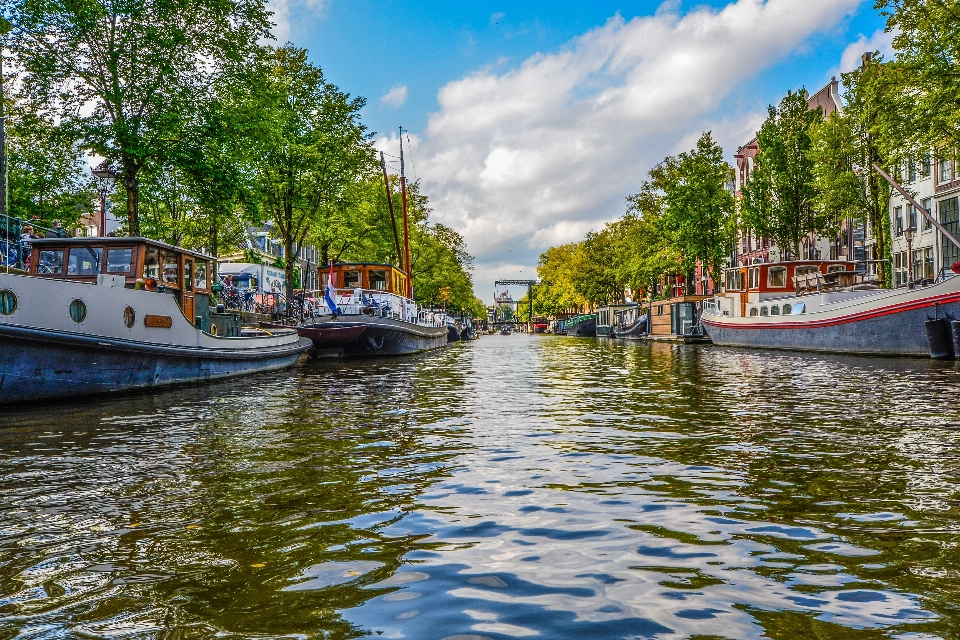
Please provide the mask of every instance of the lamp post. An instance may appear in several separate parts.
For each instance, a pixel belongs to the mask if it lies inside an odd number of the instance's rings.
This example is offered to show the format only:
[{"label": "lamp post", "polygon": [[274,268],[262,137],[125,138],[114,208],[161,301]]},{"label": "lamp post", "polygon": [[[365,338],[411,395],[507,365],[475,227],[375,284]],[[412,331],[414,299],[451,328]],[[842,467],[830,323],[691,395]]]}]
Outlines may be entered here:
[{"label": "lamp post", "polygon": [[110,180],[116,180],[119,176],[115,169],[109,165],[108,161],[104,160],[100,165],[91,169],[92,174],[100,180],[99,187],[100,202],[101,206],[100,215],[99,236],[106,236],[106,199]]},{"label": "lamp post", "polygon": [[908,288],[912,288],[914,278],[913,267],[912,242],[916,232],[916,228],[912,225],[904,230],[904,235],[907,245],[907,265],[908,271],[907,284]]}]

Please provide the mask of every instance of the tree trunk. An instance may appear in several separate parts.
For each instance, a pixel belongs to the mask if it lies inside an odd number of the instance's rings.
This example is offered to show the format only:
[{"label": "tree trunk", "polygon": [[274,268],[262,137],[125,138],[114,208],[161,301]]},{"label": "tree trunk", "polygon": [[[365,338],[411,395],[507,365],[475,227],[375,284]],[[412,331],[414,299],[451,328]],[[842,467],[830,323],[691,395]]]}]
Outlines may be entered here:
[{"label": "tree trunk", "polygon": [[128,228],[128,235],[132,237],[139,237],[141,234],[139,220],[139,179],[138,174],[140,167],[131,162],[124,162],[124,169],[122,180],[126,193]]}]

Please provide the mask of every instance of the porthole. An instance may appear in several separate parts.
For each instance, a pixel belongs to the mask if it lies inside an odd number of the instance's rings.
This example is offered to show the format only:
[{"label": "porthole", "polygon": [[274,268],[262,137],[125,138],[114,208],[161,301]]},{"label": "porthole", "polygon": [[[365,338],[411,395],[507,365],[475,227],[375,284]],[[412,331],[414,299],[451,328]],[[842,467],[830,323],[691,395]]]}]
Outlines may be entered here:
[{"label": "porthole", "polygon": [[123,317],[124,323],[126,327],[131,328],[135,323],[136,319],[136,315],[135,311],[132,307],[128,306],[124,309]]},{"label": "porthole", "polygon": [[18,304],[16,295],[10,290],[5,289],[0,291],[0,314],[5,315],[11,315],[16,311]]},{"label": "porthole", "polygon": [[70,303],[69,309],[70,317],[77,323],[82,323],[85,319],[87,311],[85,303],[79,299],[75,299]]}]

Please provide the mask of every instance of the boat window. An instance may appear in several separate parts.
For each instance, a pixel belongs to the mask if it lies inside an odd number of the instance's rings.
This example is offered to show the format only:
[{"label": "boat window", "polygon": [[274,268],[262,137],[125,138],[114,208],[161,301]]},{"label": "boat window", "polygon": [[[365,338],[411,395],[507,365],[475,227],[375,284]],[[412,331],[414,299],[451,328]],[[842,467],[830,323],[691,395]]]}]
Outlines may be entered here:
[{"label": "boat window", "polygon": [[805,312],[805,305],[803,302],[799,302],[793,305],[792,314],[801,314]]},{"label": "boat window", "polygon": [[124,309],[123,317],[124,323],[127,328],[132,328],[134,324],[136,319],[136,315],[135,311],[132,307],[128,306]]},{"label": "boat window", "polygon": [[726,290],[736,290],[740,289],[739,276],[739,270],[728,270],[726,274]]},{"label": "boat window", "polygon": [[100,267],[103,249],[99,247],[78,247],[69,249],[69,254],[67,271],[67,275],[78,276],[85,276],[96,275],[100,273]]},{"label": "boat window", "polygon": [[759,288],[759,274],[760,270],[759,267],[755,267],[748,270],[748,288],[753,289]]},{"label": "boat window", "polygon": [[344,287],[353,289],[360,286],[361,280],[360,271],[345,271],[343,275],[344,275]]},{"label": "boat window", "polygon": [[37,268],[37,274],[61,274],[63,271],[63,250],[41,250]]},{"label": "boat window", "polygon": [[750,316],[758,316],[758,311],[756,307],[751,307],[749,313]]},{"label": "boat window", "polygon": [[207,278],[208,266],[208,262],[204,260],[199,260],[195,262],[194,269],[194,284],[197,289],[208,289]]},{"label": "boat window", "polygon": [[769,315],[767,306],[762,306],[760,309],[760,316],[767,316]]},{"label": "boat window", "polygon": [[791,313],[792,307],[790,304],[784,304],[783,307],[783,315],[788,315]]},{"label": "boat window", "polygon": [[87,312],[86,304],[81,299],[74,299],[69,306],[69,313],[72,320],[77,323],[82,323],[85,319]]},{"label": "boat window", "polygon": [[132,248],[112,248],[107,250],[107,273],[116,273],[121,274],[130,273],[132,266]]},{"label": "boat window", "polygon": [[173,251],[165,250],[160,250],[160,263],[163,265],[162,278],[163,283],[176,284],[179,282],[179,255]]},{"label": "boat window", "polygon": [[769,267],[768,274],[768,287],[775,288],[781,288],[786,286],[786,267]]},{"label": "boat window", "polygon": [[827,272],[830,273],[841,271],[845,271],[847,266],[843,265],[830,265],[832,266],[828,266]]},{"label": "boat window", "polygon": [[800,266],[795,269],[795,276],[801,276],[820,271],[818,267],[813,265],[807,265],[805,266]]},{"label": "boat window", "polygon": [[187,291],[193,291],[193,261],[189,260],[184,260],[184,289]]},{"label": "boat window", "polygon": [[11,315],[17,310],[17,298],[13,291],[5,289],[0,291],[0,314],[5,315]]},{"label": "boat window", "polygon": [[159,279],[160,250],[156,247],[149,246],[146,250],[142,275],[143,279],[155,278]]},{"label": "boat window", "polygon": [[770,315],[779,315],[780,313],[780,309],[778,305],[772,305],[770,309]]},{"label": "boat window", "polygon": [[370,270],[368,274],[371,289],[382,291],[386,290],[387,286],[387,278],[385,270]]}]

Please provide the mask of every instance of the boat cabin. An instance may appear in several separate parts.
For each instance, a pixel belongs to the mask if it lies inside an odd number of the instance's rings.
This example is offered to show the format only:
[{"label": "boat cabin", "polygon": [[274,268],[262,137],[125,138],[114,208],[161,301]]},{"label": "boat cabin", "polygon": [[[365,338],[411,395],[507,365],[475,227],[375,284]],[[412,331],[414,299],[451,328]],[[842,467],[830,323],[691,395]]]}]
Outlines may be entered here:
[{"label": "boat cabin", "polygon": [[837,261],[811,260],[768,263],[734,267],[724,270],[724,301],[729,309],[722,309],[729,315],[747,316],[748,305],[769,299],[831,290],[854,285],[859,278],[853,261]]},{"label": "boat cabin", "polygon": [[[390,293],[404,297],[408,297],[408,277],[403,271],[391,265],[372,263],[335,263],[333,267],[334,281],[334,288],[348,294],[358,287],[365,290]],[[320,267],[320,279],[321,289],[325,289],[329,280],[330,273],[328,267]]]},{"label": "boat cabin", "polygon": [[639,307],[637,303],[627,303],[601,306],[597,310],[597,320],[596,329],[598,337],[608,336],[612,336],[615,327],[622,323],[625,315],[635,314],[635,310]]},{"label": "boat cabin", "polygon": [[649,332],[644,339],[693,343],[707,341],[700,320],[700,316],[704,300],[710,299],[710,296],[694,295],[682,295],[667,299],[651,301],[649,309]]},{"label": "boat cabin", "polygon": [[185,317],[193,323],[199,316],[205,323],[209,317],[213,257],[141,237],[84,237],[80,238],[51,238],[30,240],[29,275],[43,278],[51,278],[96,284],[104,277],[122,278],[126,288],[142,288],[164,294],[174,295]]}]

